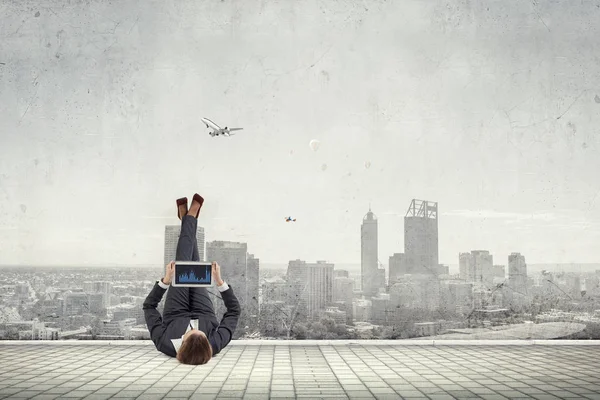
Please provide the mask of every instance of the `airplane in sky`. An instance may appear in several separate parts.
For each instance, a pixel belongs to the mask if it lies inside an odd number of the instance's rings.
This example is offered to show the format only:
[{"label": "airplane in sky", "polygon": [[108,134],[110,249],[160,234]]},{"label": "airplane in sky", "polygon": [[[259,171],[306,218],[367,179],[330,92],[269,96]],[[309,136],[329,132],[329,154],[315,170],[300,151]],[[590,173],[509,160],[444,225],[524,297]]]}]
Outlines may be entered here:
[{"label": "airplane in sky", "polygon": [[231,131],[241,130],[244,128],[230,128],[226,127],[222,128],[219,126],[214,122],[207,118],[201,118],[201,121],[207,126],[205,127],[209,128],[213,130],[209,133],[212,137],[221,135],[228,136],[234,135]]}]

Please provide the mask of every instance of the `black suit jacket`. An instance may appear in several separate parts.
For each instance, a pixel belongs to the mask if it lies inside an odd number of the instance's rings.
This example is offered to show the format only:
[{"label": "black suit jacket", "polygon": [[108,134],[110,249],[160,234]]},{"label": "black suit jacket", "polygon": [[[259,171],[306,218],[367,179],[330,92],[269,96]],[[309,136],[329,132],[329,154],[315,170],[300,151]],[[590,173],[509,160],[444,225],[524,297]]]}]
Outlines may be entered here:
[{"label": "black suit jacket", "polygon": [[164,322],[161,315],[156,308],[161,300],[166,290],[159,286],[157,281],[150,293],[143,303],[143,307],[146,323],[150,332],[151,338],[158,350],[167,355],[173,357],[177,354],[171,339],[179,339],[186,331],[192,319],[198,318],[198,329],[204,332],[207,336],[212,346],[213,352],[213,356],[219,353],[231,340],[236,328],[241,311],[240,305],[230,285],[228,290],[220,292],[227,310],[218,326],[213,321],[190,315],[182,317],[177,317],[171,320],[167,323]]}]

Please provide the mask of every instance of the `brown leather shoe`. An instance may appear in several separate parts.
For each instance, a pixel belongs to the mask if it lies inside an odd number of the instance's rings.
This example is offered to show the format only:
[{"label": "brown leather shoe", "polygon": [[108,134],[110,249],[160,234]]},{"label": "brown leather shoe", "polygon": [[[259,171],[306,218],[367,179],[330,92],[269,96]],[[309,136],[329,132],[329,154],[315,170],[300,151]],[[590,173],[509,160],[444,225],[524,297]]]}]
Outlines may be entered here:
[{"label": "brown leather shoe", "polygon": [[[188,209],[187,205],[188,201],[187,197],[184,197],[176,200],[177,206],[177,214],[179,219],[181,220],[183,215],[186,215],[188,211]],[[182,215],[181,213],[180,215],[179,208],[181,205],[185,205],[185,211]]]},{"label": "brown leather shoe", "polygon": [[193,197],[192,203],[195,202],[199,203],[199,207],[198,211],[195,216],[197,219],[198,217],[203,204],[204,200],[200,195],[196,193]]}]

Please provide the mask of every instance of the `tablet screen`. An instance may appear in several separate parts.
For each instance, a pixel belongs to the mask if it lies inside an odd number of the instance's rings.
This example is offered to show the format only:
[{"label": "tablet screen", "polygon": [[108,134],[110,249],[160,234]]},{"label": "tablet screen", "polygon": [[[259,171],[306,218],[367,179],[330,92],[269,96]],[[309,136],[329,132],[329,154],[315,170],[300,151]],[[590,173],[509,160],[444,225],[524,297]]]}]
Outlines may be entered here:
[{"label": "tablet screen", "polygon": [[175,271],[175,280],[174,278],[176,284],[190,285],[197,284],[211,284],[211,276],[212,268],[210,264],[177,264]]}]

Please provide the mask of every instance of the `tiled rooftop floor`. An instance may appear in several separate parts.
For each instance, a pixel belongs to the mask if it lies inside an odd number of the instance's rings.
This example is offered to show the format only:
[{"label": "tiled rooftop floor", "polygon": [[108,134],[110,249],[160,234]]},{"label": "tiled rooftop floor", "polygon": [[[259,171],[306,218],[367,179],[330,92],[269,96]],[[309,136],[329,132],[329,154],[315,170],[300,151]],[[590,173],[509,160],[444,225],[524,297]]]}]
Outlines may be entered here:
[{"label": "tiled rooftop floor", "polygon": [[386,342],[356,341],[350,343],[306,342],[234,341],[205,366],[187,366],[158,352],[150,341],[95,343],[77,341],[73,342],[17,343],[4,342],[0,344],[0,398],[160,399],[165,398],[219,399],[223,398],[254,399],[282,398],[329,399],[390,399],[413,398],[448,399],[456,398],[511,399],[523,398],[552,399],[579,398],[600,399],[600,346],[551,342],[558,345],[509,345],[473,343],[435,345],[418,341],[405,346],[406,341]]}]

